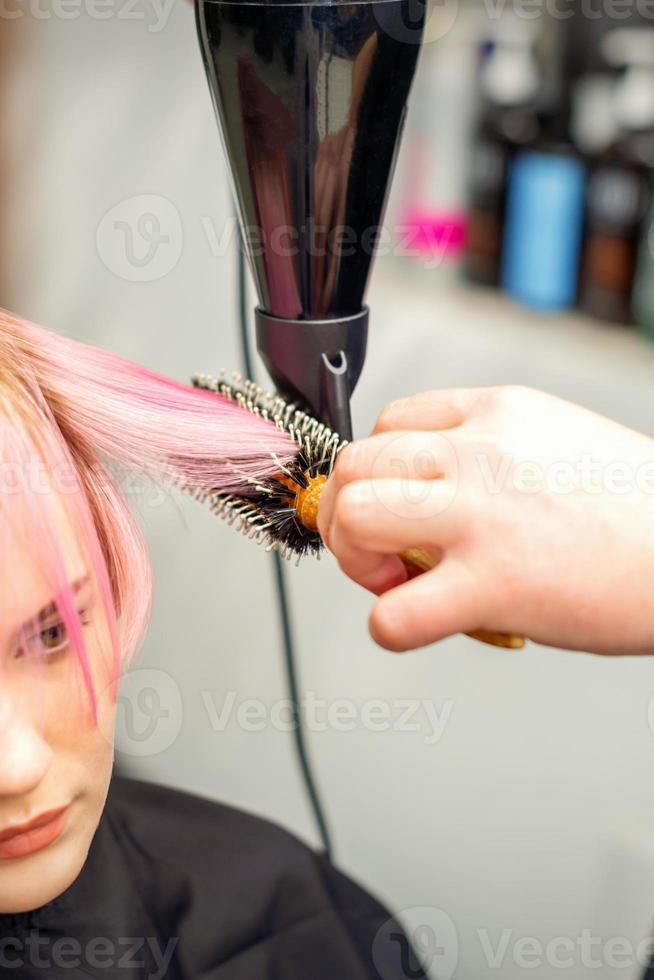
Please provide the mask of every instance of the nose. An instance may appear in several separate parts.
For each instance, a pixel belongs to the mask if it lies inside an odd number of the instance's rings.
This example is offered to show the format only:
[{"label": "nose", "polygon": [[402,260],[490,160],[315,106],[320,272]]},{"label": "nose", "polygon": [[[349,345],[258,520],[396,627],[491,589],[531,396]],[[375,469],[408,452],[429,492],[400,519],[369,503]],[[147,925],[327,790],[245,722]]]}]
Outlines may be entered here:
[{"label": "nose", "polygon": [[32,720],[21,715],[6,697],[0,696],[0,799],[6,796],[19,796],[26,795],[38,785],[44,777],[51,763],[53,753],[51,748]]}]

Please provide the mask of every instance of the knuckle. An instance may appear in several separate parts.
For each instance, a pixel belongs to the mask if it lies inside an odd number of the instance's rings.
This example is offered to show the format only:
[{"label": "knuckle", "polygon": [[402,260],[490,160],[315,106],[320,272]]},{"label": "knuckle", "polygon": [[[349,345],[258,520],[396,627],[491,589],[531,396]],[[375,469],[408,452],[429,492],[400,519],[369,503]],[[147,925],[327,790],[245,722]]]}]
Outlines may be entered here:
[{"label": "knuckle", "polygon": [[350,539],[355,538],[364,518],[367,505],[361,486],[355,483],[351,483],[344,487],[338,497],[336,508],[336,517],[340,530]]},{"label": "knuckle", "polygon": [[527,386],[519,384],[512,384],[499,387],[498,392],[498,402],[500,407],[513,410],[523,405],[528,395],[530,390]]},{"label": "knuckle", "polygon": [[337,556],[337,562],[340,569],[347,578],[359,585],[364,585],[365,571],[365,567],[363,566],[359,556],[354,557],[350,552],[347,557],[343,556]]},{"label": "knuckle", "polygon": [[341,571],[348,579],[354,580],[354,577],[350,563],[346,559],[339,555],[337,555],[337,563]]},{"label": "knuckle", "polygon": [[343,483],[350,483],[356,479],[360,465],[360,453],[357,444],[350,443],[339,452],[335,465],[334,472],[336,479]]},{"label": "knuckle", "polygon": [[377,416],[375,427],[375,432],[387,431],[393,428],[394,420],[400,401],[394,400],[385,405]]},{"label": "knuckle", "polygon": [[475,477],[484,476],[488,471],[488,466],[506,452],[506,433],[504,427],[499,428],[494,426],[490,428],[485,428],[478,432],[473,433],[467,444],[468,455],[474,470]]}]

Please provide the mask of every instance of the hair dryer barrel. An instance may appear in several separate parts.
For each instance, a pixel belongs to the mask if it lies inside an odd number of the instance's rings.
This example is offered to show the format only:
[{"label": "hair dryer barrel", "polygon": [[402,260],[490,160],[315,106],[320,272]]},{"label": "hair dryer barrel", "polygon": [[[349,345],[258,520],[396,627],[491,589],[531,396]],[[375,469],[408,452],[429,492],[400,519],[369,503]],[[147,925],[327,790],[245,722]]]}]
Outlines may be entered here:
[{"label": "hair dryer barrel", "polygon": [[196,0],[198,29],[206,69],[232,175],[246,249],[258,291],[258,346],[275,381],[287,394],[299,395],[325,417],[325,393],[316,356],[327,355],[337,373],[339,352],[347,363],[341,395],[347,399],[357,381],[364,359],[367,318],[364,296],[398,145],[406,104],[420,46],[424,16],[423,0],[380,0],[376,2],[304,2]]}]

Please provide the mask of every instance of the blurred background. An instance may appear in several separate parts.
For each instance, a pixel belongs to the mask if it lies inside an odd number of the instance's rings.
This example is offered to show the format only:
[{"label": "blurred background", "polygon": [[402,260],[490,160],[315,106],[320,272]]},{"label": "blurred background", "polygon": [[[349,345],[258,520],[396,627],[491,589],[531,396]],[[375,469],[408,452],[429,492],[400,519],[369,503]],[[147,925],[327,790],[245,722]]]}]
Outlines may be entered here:
[{"label": "blurred background", "polygon": [[[654,923],[654,662],[647,658],[603,659],[536,647],[508,654],[456,636],[431,649],[400,657],[376,649],[366,633],[370,597],[346,580],[330,558],[288,569],[305,729],[339,864],[402,916],[435,979],[643,977]],[[520,383],[542,388],[654,433],[654,234],[651,230],[654,151],[654,4],[644,0],[444,0],[433,6],[368,299],[372,310],[369,357],[353,403],[356,433],[367,434],[387,400],[432,387]],[[223,156],[196,40],[192,9],[178,0],[7,0],[0,9],[0,304],[55,330],[101,345],[183,381],[193,373],[240,367],[237,325],[237,235]],[[313,844],[319,839],[294,754],[271,559],[191,500],[134,485],[129,493],[146,526],[155,568],[155,609],[144,649],[123,682],[117,759],[124,772],[214,797],[274,819]]]}]

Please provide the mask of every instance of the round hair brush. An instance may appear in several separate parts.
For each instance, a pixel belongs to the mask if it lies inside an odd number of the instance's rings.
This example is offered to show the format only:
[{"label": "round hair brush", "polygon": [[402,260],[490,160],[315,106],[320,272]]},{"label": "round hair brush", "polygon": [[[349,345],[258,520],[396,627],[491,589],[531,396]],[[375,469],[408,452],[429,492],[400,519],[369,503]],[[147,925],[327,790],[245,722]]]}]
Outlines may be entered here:
[{"label": "round hair brush", "polygon": [[[197,500],[209,501],[210,509],[248,536],[265,545],[268,551],[278,547],[283,557],[300,559],[305,553],[319,556],[324,545],[316,527],[321,490],[332,472],[338,454],[347,443],[334,431],[279,395],[266,392],[254,383],[237,375],[231,381],[198,373],[192,379],[193,385],[234,401],[244,410],[265,419],[289,436],[297,446],[297,455],[290,461],[274,457],[279,471],[262,479],[233,467],[241,479],[238,493],[185,487]],[[411,578],[436,566],[439,558],[423,548],[412,548],[399,555]],[[517,649],[526,645],[523,636],[478,629],[469,636],[495,646]]]}]

